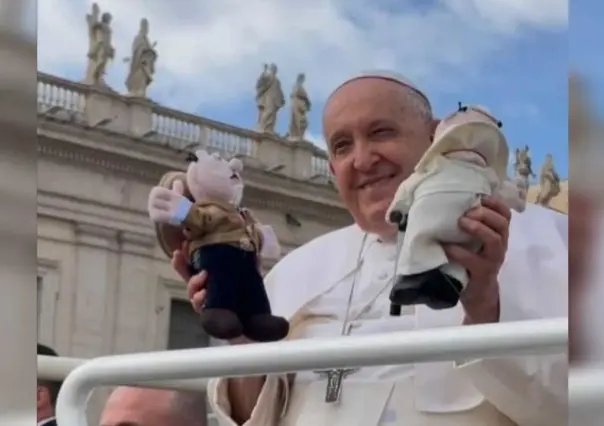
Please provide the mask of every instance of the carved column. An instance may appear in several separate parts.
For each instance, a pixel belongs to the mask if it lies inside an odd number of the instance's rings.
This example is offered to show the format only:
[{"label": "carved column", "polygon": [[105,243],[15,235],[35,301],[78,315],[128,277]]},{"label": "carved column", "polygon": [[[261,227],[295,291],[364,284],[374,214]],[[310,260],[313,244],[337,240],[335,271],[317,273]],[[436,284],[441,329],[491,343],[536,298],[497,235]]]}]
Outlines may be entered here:
[{"label": "carved column", "polygon": [[116,312],[117,324],[113,338],[115,353],[122,353],[138,352],[153,349],[153,340],[149,334],[149,330],[152,326],[154,319],[154,295],[156,279],[153,262],[153,253],[156,242],[154,236],[130,232],[120,232],[118,238],[119,246],[118,295],[116,302]]},{"label": "carved column", "polygon": [[82,224],[76,224],[76,295],[74,300],[72,346],[71,355],[77,357],[94,357],[112,352],[111,337],[114,327],[116,288],[117,290],[117,273],[119,261],[116,251],[118,243],[116,230],[97,226]]}]

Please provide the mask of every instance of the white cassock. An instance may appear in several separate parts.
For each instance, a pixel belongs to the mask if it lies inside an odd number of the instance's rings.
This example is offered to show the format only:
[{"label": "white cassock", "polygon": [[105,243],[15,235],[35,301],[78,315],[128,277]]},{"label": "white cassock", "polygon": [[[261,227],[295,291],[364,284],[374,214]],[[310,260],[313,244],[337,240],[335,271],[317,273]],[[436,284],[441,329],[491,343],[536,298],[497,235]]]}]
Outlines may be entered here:
[{"label": "white cassock", "polygon": [[399,186],[392,205],[396,206],[405,205],[402,209],[408,216],[406,229],[397,263],[397,275],[412,275],[432,270],[440,267],[442,271],[458,280],[464,288],[468,282],[467,270],[455,263],[449,263],[445,252],[438,240],[449,243],[468,244],[472,240],[471,236],[459,228],[459,219],[471,209],[480,205],[482,196],[491,195],[497,187],[497,176],[491,177],[492,169],[453,158],[442,156],[432,160],[430,171],[423,173],[414,173]]},{"label": "white cassock", "polygon": [[[299,372],[290,390],[285,374],[268,376],[251,417],[244,425],[251,426],[555,426],[567,424],[567,355],[550,355],[421,364],[372,367],[362,369],[343,380],[340,404],[325,404],[325,380],[312,372]],[[462,325],[463,311],[460,305],[452,309],[435,311],[423,306],[410,308],[399,317],[389,317],[389,291],[396,255],[395,245],[384,244],[369,236],[364,245],[360,267],[356,264],[365,234],[355,225],[318,237],[289,254],[272,269],[265,280],[274,313],[292,319],[293,332],[307,338],[340,336],[354,275],[358,276],[349,318],[353,320],[351,334],[381,333]],[[523,214],[513,214],[508,253],[500,277],[501,322],[567,316],[568,217],[532,204]],[[230,408],[227,391],[227,378],[210,381],[208,398],[221,426],[236,426],[229,416]]]}]

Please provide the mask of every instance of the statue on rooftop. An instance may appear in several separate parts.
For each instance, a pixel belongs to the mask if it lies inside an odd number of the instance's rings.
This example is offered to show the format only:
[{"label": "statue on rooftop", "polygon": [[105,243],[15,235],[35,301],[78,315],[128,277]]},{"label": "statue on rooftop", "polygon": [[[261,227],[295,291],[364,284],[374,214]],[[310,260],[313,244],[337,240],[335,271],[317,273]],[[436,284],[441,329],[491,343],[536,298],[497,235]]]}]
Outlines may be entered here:
[{"label": "statue on rooftop", "polygon": [[131,57],[126,60],[130,62],[129,72],[125,83],[129,96],[145,98],[148,86],[152,83],[155,72],[155,66],[158,55],[155,49],[157,42],[151,43],[148,36],[149,32],[149,24],[147,19],[143,18],[140,22],[140,29],[132,44],[132,50]]},{"label": "statue on rooftop", "polygon": [[86,16],[89,32],[89,39],[88,62],[85,83],[96,86],[106,86],[104,78],[106,72],[106,68],[109,62],[114,59],[115,54],[115,50],[112,44],[112,31],[111,27],[112,15],[106,12],[101,15],[99,21],[100,9],[97,3],[93,3],[91,13]]},{"label": "statue on rooftop", "polygon": [[515,155],[514,169],[515,173],[515,180],[524,190],[528,190],[530,184],[529,177],[536,177],[532,169],[532,162],[530,157],[529,148],[527,144],[523,149],[516,148]]},{"label": "statue on rooftop", "polygon": [[296,82],[290,96],[291,102],[291,114],[288,135],[288,139],[297,141],[304,140],[304,136],[308,127],[308,119],[307,115],[311,108],[311,103],[307,93],[303,85],[305,81],[305,74],[301,73],[298,74]]},{"label": "statue on rooftop", "polygon": [[265,133],[275,133],[275,128],[278,111],[285,105],[285,100],[280,81],[277,76],[277,65],[271,64],[266,66],[256,85],[256,100],[259,113],[257,127],[258,131]]},{"label": "statue on rooftop", "polygon": [[540,190],[537,196],[536,203],[544,206],[548,206],[551,200],[561,192],[560,182],[560,178],[555,169],[552,155],[548,154],[546,157],[545,162],[541,169],[540,176]]}]

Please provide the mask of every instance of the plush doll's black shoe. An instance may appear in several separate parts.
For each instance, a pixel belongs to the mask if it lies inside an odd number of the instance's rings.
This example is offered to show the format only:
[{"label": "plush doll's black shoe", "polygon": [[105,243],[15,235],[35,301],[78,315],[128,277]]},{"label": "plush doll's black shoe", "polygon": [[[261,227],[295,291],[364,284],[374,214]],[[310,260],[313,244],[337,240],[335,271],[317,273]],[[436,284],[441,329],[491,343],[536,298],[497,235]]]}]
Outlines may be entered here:
[{"label": "plush doll's black shoe", "polygon": [[237,315],[233,311],[226,309],[215,309],[206,309],[201,312],[200,317],[202,327],[209,336],[222,340],[231,340],[241,336],[243,333],[243,326]]},{"label": "plush doll's black shoe", "polygon": [[390,294],[390,299],[393,305],[404,306],[423,304],[435,310],[440,310],[450,308],[456,306],[459,301],[461,291],[463,290],[462,284],[456,279],[443,273],[440,269],[435,269],[418,274],[405,276],[397,276],[393,287]]},{"label": "plush doll's black shoe", "polygon": [[272,342],[284,339],[289,334],[289,322],[284,318],[267,314],[257,314],[259,315],[254,315],[243,324],[243,334],[250,339],[257,342]]}]

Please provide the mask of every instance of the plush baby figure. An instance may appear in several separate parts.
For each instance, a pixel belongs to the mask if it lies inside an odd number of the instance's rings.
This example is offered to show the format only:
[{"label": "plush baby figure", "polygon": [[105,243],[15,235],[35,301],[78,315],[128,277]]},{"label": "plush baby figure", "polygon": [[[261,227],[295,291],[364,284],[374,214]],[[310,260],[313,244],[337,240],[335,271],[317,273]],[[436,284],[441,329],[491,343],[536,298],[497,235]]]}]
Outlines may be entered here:
[{"label": "plush baby figure", "polygon": [[482,197],[492,195],[504,188],[510,206],[524,210],[524,205],[515,186],[507,181],[508,149],[506,139],[500,129],[501,125],[484,107],[459,105],[459,109],[438,124],[432,145],[418,162],[413,174],[400,185],[386,214],[386,220],[399,226],[399,250],[395,280],[390,296],[392,304],[392,315],[398,315],[402,305],[424,304],[433,309],[444,309],[455,306],[468,281],[468,272],[458,264],[449,262],[441,244],[446,243],[461,244],[473,250],[478,250],[481,243],[459,228],[458,222],[470,209],[480,205]]},{"label": "plush baby figure", "polygon": [[273,316],[259,267],[259,256],[279,257],[279,247],[277,239],[271,227],[259,224],[248,211],[239,207],[243,190],[243,183],[240,173],[243,166],[240,160],[234,158],[228,162],[217,155],[201,150],[190,156],[184,183],[182,177],[174,173],[166,175],[160,184],[150,192],[148,209],[152,221],[159,226],[165,252],[176,247],[178,237],[174,230],[179,228],[189,243],[189,260],[193,273],[207,271],[206,298],[201,317],[202,326],[210,336],[220,339],[233,339],[244,335],[252,340],[261,342],[282,340],[289,332],[289,323],[284,318]]}]

